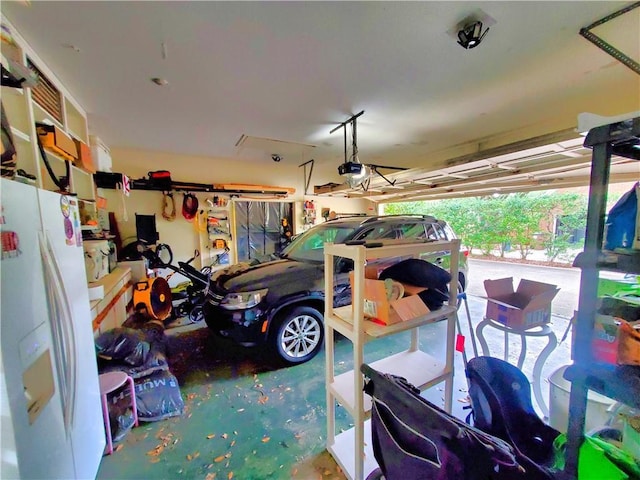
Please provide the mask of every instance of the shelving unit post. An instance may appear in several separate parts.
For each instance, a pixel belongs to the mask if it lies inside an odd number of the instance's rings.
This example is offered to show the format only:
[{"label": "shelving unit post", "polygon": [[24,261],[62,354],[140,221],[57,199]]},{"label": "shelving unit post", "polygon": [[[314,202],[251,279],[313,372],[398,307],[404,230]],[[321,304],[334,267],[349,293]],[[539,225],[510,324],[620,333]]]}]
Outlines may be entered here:
[{"label": "shelving unit post", "polygon": [[[626,121],[596,127],[590,130],[583,144],[593,149],[584,251],[576,259],[575,265],[581,268],[581,279],[577,320],[574,342],[574,364],[567,369],[571,385],[567,439],[566,460],[564,472],[568,478],[577,478],[579,450],[583,442],[588,391],[592,390],[640,409],[640,399],[637,395],[640,384],[640,367],[602,365],[594,359],[591,345],[598,302],[597,297],[599,274],[600,270],[627,272],[615,263],[603,263],[602,258],[606,203],[611,159],[612,155],[640,160],[640,116]],[[640,259],[640,251],[630,254]],[[630,273],[640,273],[640,269]]]}]

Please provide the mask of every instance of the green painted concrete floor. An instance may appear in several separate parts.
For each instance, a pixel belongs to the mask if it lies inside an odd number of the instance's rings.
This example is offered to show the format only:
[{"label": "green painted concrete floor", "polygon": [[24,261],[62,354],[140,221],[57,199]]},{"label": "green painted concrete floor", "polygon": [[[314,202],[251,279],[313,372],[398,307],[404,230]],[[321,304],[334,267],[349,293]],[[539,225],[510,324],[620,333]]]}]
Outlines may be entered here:
[{"label": "green painted concrete floor", "polygon": [[[284,368],[278,366],[258,350],[239,347],[212,335],[203,324],[167,330],[169,364],[172,372],[178,379],[185,404],[185,415],[156,422],[144,423],[130,431],[118,445],[113,455],[103,457],[97,478],[101,480],[124,479],[306,479],[342,479],[346,478],[325,447],[326,439],[325,358],[323,349],[312,361],[294,367]],[[365,360],[369,362],[408,348],[409,332],[368,343],[365,349]],[[420,328],[420,349],[437,356],[443,355],[442,346],[446,325],[442,323]],[[462,418],[465,414],[466,383],[461,355],[457,352],[453,399],[453,414]],[[336,343],[336,369],[338,373],[352,369],[352,348],[350,342],[340,336]],[[469,298],[474,324],[482,318],[485,303],[483,299]],[[442,405],[442,385],[426,391],[423,395],[435,404]],[[350,416],[338,407],[336,423],[339,429],[350,429]],[[489,344],[500,346],[503,337],[497,336]],[[535,359],[535,345],[530,345],[531,359]],[[553,356],[546,371],[555,368]],[[467,319],[462,315],[463,326]]]}]

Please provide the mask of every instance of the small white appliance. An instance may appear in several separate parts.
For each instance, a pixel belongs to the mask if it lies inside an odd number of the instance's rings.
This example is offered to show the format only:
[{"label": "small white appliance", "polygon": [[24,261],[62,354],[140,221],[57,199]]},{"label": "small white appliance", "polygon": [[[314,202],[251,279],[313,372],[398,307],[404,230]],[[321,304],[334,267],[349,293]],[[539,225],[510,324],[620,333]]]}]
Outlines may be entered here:
[{"label": "small white appliance", "polygon": [[110,245],[108,240],[85,240],[83,243],[85,261],[86,277],[88,282],[95,282],[106,276],[109,272],[109,267]]}]

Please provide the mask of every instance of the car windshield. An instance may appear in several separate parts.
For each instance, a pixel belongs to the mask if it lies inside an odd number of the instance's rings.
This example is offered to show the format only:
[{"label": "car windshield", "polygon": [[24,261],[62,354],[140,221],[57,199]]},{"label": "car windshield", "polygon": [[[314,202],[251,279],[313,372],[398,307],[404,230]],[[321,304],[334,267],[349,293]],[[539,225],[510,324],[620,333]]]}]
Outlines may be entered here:
[{"label": "car windshield", "polygon": [[286,247],[281,256],[292,260],[322,262],[324,261],[323,252],[324,243],[330,242],[335,243],[342,243],[354,233],[356,227],[349,225],[332,224],[329,222],[314,227],[302,234],[298,236]]}]

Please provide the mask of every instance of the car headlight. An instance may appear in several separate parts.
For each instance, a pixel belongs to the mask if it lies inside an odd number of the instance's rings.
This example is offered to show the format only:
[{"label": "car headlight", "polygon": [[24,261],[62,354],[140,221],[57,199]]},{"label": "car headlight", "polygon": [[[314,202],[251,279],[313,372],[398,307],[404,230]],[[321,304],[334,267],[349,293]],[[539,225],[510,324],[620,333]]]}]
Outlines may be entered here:
[{"label": "car headlight", "polygon": [[226,295],[220,304],[221,307],[230,310],[246,309],[251,308],[259,304],[262,299],[267,295],[269,289],[257,290],[259,291],[231,293]]}]

